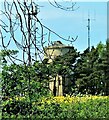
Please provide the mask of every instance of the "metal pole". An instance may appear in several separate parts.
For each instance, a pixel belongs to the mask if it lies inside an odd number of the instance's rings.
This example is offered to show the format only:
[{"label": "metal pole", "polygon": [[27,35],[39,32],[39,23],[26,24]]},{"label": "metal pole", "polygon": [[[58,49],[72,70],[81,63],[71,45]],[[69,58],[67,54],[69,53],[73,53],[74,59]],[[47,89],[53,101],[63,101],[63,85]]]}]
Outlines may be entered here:
[{"label": "metal pole", "polygon": [[88,18],[88,47],[90,51],[90,18]]}]

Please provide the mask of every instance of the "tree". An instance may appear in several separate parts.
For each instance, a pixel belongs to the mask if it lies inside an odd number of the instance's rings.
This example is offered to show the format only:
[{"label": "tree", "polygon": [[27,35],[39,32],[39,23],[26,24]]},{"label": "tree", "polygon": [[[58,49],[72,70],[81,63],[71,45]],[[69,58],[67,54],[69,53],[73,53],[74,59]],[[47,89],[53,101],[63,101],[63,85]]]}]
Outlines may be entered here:
[{"label": "tree", "polygon": [[104,70],[103,71],[102,75],[103,74],[104,74],[103,79],[105,80],[103,81],[104,87],[104,91],[103,89],[104,95],[109,95],[109,39],[108,41],[107,39],[106,44],[102,53],[102,55],[100,61],[100,69]]},{"label": "tree", "polygon": [[96,86],[98,85],[97,80],[99,79],[95,80],[96,78],[95,67],[97,63],[98,57],[99,55],[97,50],[93,47],[92,48],[90,52],[89,49],[87,49],[83,52],[84,53],[80,55],[80,59],[78,59],[75,69],[74,74],[75,87],[74,91],[78,93],[84,94],[88,93],[86,94],[95,94],[96,92],[96,88],[97,90]]},{"label": "tree", "polygon": [[71,89],[74,84],[73,78],[74,70],[77,59],[79,56],[79,52],[77,52],[77,51],[73,46],[72,49],[67,53],[61,56],[57,56],[53,61],[53,62],[48,65],[49,72],[49,76],[50,75],[54,77],[58,76],[57,75],[57,74],[61,76],[62,76],[63,82],[62,80],[63,86],[63,91],[64,95],[69,94],[71,94],[72,89],[71,91]]},{"label": "tree", "polygon": [[97,49],[99,54],[99,58],[102,58],[104,53],[105,53],[106,47],[106,45],[105,45],[100,41],[96,48]]},{"label": "tree", "polygon": [[[5,49],[9,48],[11,43],[14,46],[16,46],[16,49],[20,50],[20,57],[16,59],[17,58],[11,58],[26,64],[31,64],[35,61],[36,61],[38,56],[42,62],[42,55],[40,54],[44,54],[45,50],[43,49],[44,47],[46,41],[46,44],[51,44],[51,34],[54,34],[59,37],[59,38],[69,42],[72,42],[76,40],[77,39],[71,38],[73,39],[66,39],[62,37],[43,24],[38,17],[38,15],[40,12],[40,5],[37,3],[30,0],[30,2],[28,2],[25,0],[21,2],[22,1],[16,0],[11,1],[13,2],[9,2],[6,0],[4,0],[3,7],[3,9],[1,11],[2,18],[6,19],[5,20],[5,21],[1,19],[0,22],[0,26],[1,28],[0,32],[0,36],[2,43],[2,47]],[[72,3],[71,1],[71,6],[63,6],[54,0],[54,2],[50,2],[50,0],[47,1],[53,6],[64,10],[71,11],[75,10],[75,3]],[[45,36],[47,36],[46,39],[45,38],[44,40]],[[46,34],[45,32],[46,30]]]},{"label": "tree", "polygon": [[109,95],[109,40],[107,40],[106,45],[106,64],[105,77],[106,81],[105,88],[106,93],[105,91],[105,95]]},{"label": "tree", "polygon": [[[47,74],[45,66],[41,63],[36,62],[34,65],[27,67],[29,66],[23,65],[16,65],[14,64],[10,66],[6,66],[6,64],[3,68],[2,75],[2,82],[3,80],[2,88],[2,92],[3,98],[2,96],[3,103],[2,110],[3,114],[2,114],[4,119],[7,116],[11,116],[12,115],[17,117],[19,115],[17,114],[25,116],[26,119],[28,115],[29,116],[32,115],[35,113],[36,109],[33,103],[37,104],[40,100],[41,102],[41,97],[49,95],[48,78],[48,74]],[[30,83],[28,83],[28,78],[30,79]]]},{"label": "tree", "polygon": [[74,78],[75,83],[74,92],[79,93],[84,94],[88,93],[87,94],[97,95],[99,94],[104,95],[108,95],[109,93],[109,87],[108,89],[109,84],[108,79],[109,81],[109,74],[108,74],[109,72],[108,67],[109,69],[108,56],[108,42],[107,40],[106,45],[105,45],[100,42],[95,49],[93,46],[90,52],[89,49],[86,49],[83,53],[82,55],[81,53],[80,59],[78,59],[74,72]]},{"label": "tree", "polygon": [[[3,5],[3,9],[1,10],[0,11],[3,19],[0,19],[0,36],[2,48],[7,55],[11,62],[10,65],[4,65],[2,73],[2,89],[4,104],[2,111],[3,113],[3,118],[7,117],[6,116],[10,117],[14,116],[14,114],[16,119],[19,115],[26,115],[26,117],[32,117],[30,116],[36,113],[34,112],[38,110],[34,107],[32,103],[37,101],[42,96],[47,94],[48,82],[49,78],[48,67],[44,63],[42,59],[42,56],[45,52],[43,48],[44,48],[45,42],[49,44],[51,44],[51,34],[54,34],[60,38],[66,41],[71,42],[75,41],[77,39],[72,38],[71,40],[70,38],[66,39],[56,33],[42,23],[38,17],[38,15],[40,12],[40,4],[36,3],[31,0],[28,2],[25,0],[22,2],[18,0],[14,0],[11,2],[6,1],[8,0],[4,0]],[[54,2],[53,3],[49,1],[50,4],[57,8],[58,8],[69,11],[74,10],[75,2],[74,5],[71,1],[71,7],[66,7],[61,5],[54,0]],[[15,46],[15,50],[18,50],[20,54],[20,57],[11,55],[11,51],[9,50],[10,46],[10,45]],[[25,97],[24,101],[23,101],[19,98],[23,96]],[[4,58],[4,62],[8,61],[3,57]],[[45,36],[47,36],[47,39],[44,39]],[[40,60],[40,63],[37,58],[37,56]],[[17,96],[18,100],[15,99]],[[47,34],[45,32],[46,30]]]},{"label": "tree", "polygon": [[9,63],[11,61],[7,61],[11,59],[12,62],[14,63],[14,60],[13,62],[12,58],[16,57],[14,56],[18,54],[18,51],[16,50],[1,50],[0,53],[0,57],[1,59],[0,60],[3,66],[3,63]]}]

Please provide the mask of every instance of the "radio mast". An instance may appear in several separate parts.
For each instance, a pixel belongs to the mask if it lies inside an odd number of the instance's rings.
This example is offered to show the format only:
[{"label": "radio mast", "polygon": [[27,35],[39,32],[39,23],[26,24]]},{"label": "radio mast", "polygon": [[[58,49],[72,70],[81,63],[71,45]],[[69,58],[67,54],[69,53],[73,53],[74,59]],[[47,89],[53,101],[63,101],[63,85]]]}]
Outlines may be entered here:
[{"label": "radio mast", "polygon": [[[91,43],[91,38],[90,34],[91,26],[91,20],[95,20],[96,19],[91,19],[90,16],[90,12],[88,10],[88,18],[86,19],[87,21],[87,31],[88,37],[87,44],[89,45],[87,45],[90,51]],[[94,16],[95,18],[95,14],[94,12]]]},{"label": "radio mast", "polygon": [[88,47],[90,51],[90,23],[91,19],[90,18],[90,14],[88,12],[88,20],[87,18],[88,24],[87,26],[88,30]]}]

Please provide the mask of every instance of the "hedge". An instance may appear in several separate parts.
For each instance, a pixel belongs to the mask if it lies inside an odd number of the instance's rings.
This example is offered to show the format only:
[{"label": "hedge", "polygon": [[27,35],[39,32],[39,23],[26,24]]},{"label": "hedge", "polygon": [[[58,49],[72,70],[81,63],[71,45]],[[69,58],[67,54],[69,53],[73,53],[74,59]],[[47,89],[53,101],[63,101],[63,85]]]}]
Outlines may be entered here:
[{"label": "hedge", "polygon": [[35,120],[38,119],[78,119],[108,119],[109,117],[109,96],[82,96],[76,97],[78,96],[55,97],[52,96],[48,97],[42,97],[39,101],[31,103],[30,103],[24,98],[19,98],[11,99],[11,98],[4,102],[3,103],[2,117],[3,119],[8,118],[12,119],[13,118],[23,119],[23,118]]}]

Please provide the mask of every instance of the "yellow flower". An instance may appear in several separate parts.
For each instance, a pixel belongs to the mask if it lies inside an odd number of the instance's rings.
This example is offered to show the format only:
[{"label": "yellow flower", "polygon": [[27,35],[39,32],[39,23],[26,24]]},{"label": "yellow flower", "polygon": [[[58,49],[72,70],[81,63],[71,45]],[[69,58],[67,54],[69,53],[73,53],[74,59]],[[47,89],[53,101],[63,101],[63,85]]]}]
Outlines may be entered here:
[{"label": "yellow flower", "polygon": [[67,95],[66,97],[62,96],[58,96],[54,97],[53,96],[51,97],[47,97],[49,98],[44,97],[41,99],[41,103],[44,104],[45,103],[49,104],[54,103],[59,103],[59,104],[63,103],[67,104],[76,103],[80,102],[79,103],[83,102],[87,102],[89,100],[102,99],[109,99],[109,96],[90,96],[92,95],[88,96],[89,95],[81,97],[75,96],[71,96]]}]

